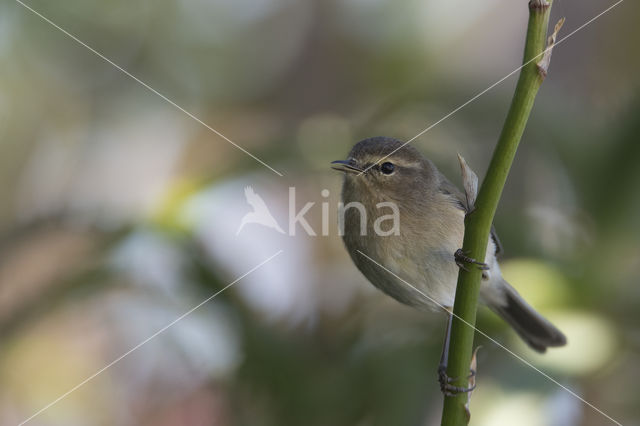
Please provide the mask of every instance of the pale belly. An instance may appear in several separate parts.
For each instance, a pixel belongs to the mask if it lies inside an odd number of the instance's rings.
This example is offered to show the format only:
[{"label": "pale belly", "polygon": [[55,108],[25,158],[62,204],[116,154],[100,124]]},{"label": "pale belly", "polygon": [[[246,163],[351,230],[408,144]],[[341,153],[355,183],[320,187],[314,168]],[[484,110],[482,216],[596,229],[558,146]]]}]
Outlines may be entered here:
[{"label": "pale belly", "polygon": [[[357,267],[373,285],[402,303],[423,309],[438,310],[453,306],[459,270],[454,257],[455,251],[462,247],[463,240],[464,220],[463,212],[454,211],[450,213],[457,216],[453,228],[436,225],[428,231],[423,229],[419,235],[402,233],[401,235],[384,237],[376,236],[345,235],[345,243]],[[490,238],[485,259],[491,268],[487,276],[499,277],[500,273],[495,257],[495,245]],[[492,283],[488,279],[483,281],[482,290],[488,290]]]},{"label": "pale belly", "polygon": [[375,242],[371,240],[365,242],[363,238],[345,238],[345,242],[349,251],[356,254],[352,256],[355,264],[372,284],[390,296],[401,302],[418,308],[437,309],[453,306],[458,270],[454,257],[454,252],[461,245],[461,241],[440,241],[438,245],[442,248],[436,249],[427,244],[416,245],[407,243],[405,239],[399,236],[395,237],[376,238]]}]

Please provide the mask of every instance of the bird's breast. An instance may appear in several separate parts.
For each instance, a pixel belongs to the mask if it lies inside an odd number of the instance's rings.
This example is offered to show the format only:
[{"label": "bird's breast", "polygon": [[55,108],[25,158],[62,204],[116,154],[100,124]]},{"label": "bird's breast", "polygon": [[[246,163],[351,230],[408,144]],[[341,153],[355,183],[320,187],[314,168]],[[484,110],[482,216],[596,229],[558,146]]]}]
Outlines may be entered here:
[{"label": "bird's breast", "polygon": [[[398,235],[378,235],[374,230],[375,211],[366,208],[368,214],[364,235],[361,231],[360,217],[355,210],[346,212],[343,240],[356,266],[373,285],[400,302],[417,307],[425,307],[452,306],[458,270],[454,259],[453,254],[462,244],[464,225],[464,213],[455,208],[439,212],[431,208],[424,208],[419,211],[411,211],[399,204],[400,219]],[[368,259],[364,254],[373,260]]]}]

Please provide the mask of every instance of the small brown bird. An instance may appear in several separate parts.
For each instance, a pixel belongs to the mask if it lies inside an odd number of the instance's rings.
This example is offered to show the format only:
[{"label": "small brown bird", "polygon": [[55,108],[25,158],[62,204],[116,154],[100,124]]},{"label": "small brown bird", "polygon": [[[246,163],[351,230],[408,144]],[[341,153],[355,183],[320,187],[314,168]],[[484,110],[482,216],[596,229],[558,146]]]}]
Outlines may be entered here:
[{"label": "small brown bird", "polygon": [[[461,254],[464,230],[464,218],[468,210],[466,198],[434,165],[414,148],[392,138],[374,137],[359,142],[353,147],[346,160],[334,161],[332,168],[344,172],[342,199],[344,204],[354,202],[362,204],[369,218],[378,216],[377,203],[390,202],[397,206],[399,214],[398,231],[390,235],[379,235],[371,221],[367,222],[365,232],[361,232],[359,209],[349,208],[344,211],[344,243],[355,265],[374,286],[402,303],[419,308],[453,307],[459,265],[474,261]],[[497,235],[493,231],[486,252],[479,300],[505,320],[532,349],[544,353],[547,348],[566,345],[566,338],[559,330],[532,308],[502,276],[496,257],[502,251]],[[367,258],[363,254],[376,261],[421,291],[415,290]]]}]

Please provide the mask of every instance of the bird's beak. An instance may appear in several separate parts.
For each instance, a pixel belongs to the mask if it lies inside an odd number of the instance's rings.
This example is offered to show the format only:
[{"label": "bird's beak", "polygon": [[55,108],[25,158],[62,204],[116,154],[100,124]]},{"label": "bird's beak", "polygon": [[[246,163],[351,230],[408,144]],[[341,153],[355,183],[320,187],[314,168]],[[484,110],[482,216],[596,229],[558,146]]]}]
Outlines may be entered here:
[{"label": "bird's beak", "polygon": [[348,161],[342,160],[338,160],[331,162],[332,166],[331,167],[335,170],[342,171],[342,172],[359,174],[363,172],[363,170],[358,168],[353,165]]}]

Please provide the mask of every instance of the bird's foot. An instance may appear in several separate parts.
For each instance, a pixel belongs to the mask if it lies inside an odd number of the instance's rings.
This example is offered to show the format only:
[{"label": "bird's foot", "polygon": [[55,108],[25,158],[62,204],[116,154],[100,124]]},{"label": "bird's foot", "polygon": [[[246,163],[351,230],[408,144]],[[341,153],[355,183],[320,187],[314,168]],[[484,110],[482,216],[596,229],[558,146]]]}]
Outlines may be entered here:
[{"label": "bird's foot", "polygon": [[457,266],[464,270],[468,272],[470,270],[464,264],[475,264],[481,271],[486,271],[490,269],[486,263],[480,262],[466,255],[469,254],[461,249],[458,249],[454,254],[455,261]]},{"label": "bird's foot", "polygon": [[[471,386],[467,387],[456,386],[451,384],[451,383],[458,379],[448,377],[446,373],[446,365],[440,365],[438,369],[438,380],[440,384],[440,388],[442,393],[446,396],[455,396],[461,393],[469,393],[473,391],[476,387],[474,379]],[[467,378],[471,379],[475,377],[476,373],[475,369],[470,369],[470,374]]]}]

